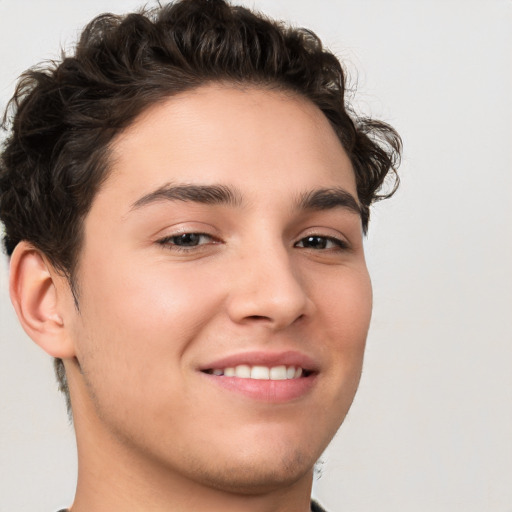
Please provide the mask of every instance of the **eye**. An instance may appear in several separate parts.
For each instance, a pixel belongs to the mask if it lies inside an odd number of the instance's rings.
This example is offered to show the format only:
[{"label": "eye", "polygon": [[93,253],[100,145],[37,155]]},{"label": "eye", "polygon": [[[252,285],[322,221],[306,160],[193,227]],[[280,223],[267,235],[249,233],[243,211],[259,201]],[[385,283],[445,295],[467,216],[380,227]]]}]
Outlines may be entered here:
[{"label": "eye", "polygon": [[298,241],[295,245],[295,247],[317,250],[342,249],[348,249],[348,245],[345,241],[332,237],[323,236],[319,235],[310,235]]},{"label": "eye", "polygon": [[208,234],[202,233],[196,233],[193,232],[189,233],[182,233],[166,237],[158,241],[158,243],[164,246],[167,246],[172,249],[185,250],[189,248],[193,248],[214,242],[214,238]]}]

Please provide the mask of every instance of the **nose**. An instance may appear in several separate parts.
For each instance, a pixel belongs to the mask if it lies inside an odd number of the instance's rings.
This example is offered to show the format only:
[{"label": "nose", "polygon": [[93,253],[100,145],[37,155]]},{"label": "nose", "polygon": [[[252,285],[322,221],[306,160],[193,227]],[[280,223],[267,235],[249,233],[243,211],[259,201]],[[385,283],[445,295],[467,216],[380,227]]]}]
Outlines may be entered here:
[{"label": "nose", "polygon": [[228,313],[232,321],[239,324],[258,323],[276,331],[283,329],[313,312],[313,303],[308,294],[306,285],[298,268],[294,268],[292,258],[283,245],[272,251],[258,249],[251,251],[250,255],[241,255],[233,266],[230,275],[230,292],[227,305]]}]

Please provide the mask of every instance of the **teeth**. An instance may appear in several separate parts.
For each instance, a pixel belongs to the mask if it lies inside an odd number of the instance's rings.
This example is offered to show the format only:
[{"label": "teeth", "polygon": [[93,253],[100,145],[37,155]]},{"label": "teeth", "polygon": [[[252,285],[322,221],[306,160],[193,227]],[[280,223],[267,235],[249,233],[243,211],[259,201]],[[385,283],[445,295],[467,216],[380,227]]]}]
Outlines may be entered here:
[{"label": "teeth", "polygon": [[272,367],[270,370],[270,379],[273,380],[286,380],[287,378],[287,370],[286,366],[278,366],[276,367]]},{"label": "teeth", "polygon": [[247,365],[240,365],[236,367],[235,368],[235,376],[241,378],[251,378],[251,367]]},{"label": "teeth", "polygon": [[211,374],[218,376],[234,377],[247,379],[264,380],[283,380],[300,378],[303,373],[303,369],[300,367],[282,365],[273,367],[259,366],[239,365],[235,367],[229,367],[222,369],[215,369],[211,370]]},{"label": "teeth", "polygon": [[268,380],[270,377],[270,371],[268,367],[260,366],[253,366],[250,373],[250,378],[253,379],[264,380]]},{"label": "teeth", "polygon": [[235,372],[235,368],[230,368],[232,367],[224,369],[224,375],[228,377],[234,377],[236,375]]}]

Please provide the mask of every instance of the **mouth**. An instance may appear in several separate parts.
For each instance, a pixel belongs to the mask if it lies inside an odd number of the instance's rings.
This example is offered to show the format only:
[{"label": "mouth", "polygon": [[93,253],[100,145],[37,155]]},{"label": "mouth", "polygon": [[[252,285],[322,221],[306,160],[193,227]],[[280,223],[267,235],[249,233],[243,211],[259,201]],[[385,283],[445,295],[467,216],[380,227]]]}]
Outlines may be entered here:
[{"label": "mouth", "polygon": [[270,353],[254,352],[229,356],[206,365],[199,369],[209,383],[228,391],[260,402],[273,403],[282,403],[300,399],[309,394],[315,385],[319,371],[317,363],[304,355],[292,351],[281,353]]},{"label": "mouth", "polygon": [[234,377],[241,379],[264,380],[279,381],[306,378],[314,372],[299,366],[289,365],[267,366],[257,365],[252,366],[244,364],[235,366],[222,368],[215,368],[202,370],[204,373],[217,376]]}]

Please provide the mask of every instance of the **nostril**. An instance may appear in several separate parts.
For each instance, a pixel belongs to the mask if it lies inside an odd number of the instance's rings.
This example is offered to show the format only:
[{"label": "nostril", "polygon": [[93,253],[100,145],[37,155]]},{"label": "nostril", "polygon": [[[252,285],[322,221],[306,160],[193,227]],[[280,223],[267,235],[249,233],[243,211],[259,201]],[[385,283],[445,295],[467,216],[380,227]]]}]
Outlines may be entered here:
[{"label": "nostril", "polygon": [[260,315],[252,315],[247,318],[254,320],[270,320],[270,318],[266,316]]}]

